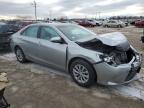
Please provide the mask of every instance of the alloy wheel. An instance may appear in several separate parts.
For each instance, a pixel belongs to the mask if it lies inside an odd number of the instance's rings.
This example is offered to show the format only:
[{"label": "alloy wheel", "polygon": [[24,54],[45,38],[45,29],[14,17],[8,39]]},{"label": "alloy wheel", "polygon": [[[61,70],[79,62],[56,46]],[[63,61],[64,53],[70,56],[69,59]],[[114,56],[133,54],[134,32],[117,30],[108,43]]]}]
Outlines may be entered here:
[{"label": "alloy wheel", "polygon": [[78,65],[75,65],[72,71],[75,79],[80,83],[87,83],[89,79],[89,74],[88,69],[84,66],[80,64],[76,64]]},{"label": "alloy wheel", "polygon": [[20,61],[23,61],[23,54],[21,50],[19,49],[17,49],[16,52],[17,59]]}]

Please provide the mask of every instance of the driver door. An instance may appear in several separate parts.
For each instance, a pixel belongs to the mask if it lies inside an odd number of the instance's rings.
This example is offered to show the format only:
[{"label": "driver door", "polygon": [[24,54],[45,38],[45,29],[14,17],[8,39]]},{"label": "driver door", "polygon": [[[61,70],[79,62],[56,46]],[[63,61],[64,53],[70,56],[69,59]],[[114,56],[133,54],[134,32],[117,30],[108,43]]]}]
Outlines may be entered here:
[{"label": "driver door", "polygon": [[40,37],[39,42],[39,47],[40,51],[39,54],[40,54],[39,56],[43,62],[44,62],[50,65],[51,66],[57,67],[65,70],[66,62],[66,54],[67,44],[63,43],[59,43],[51,42],[50,39],[54,37],[60,37],[60,36],[52,27],[46,26],[44,26],[40,28],[39,39]]}]

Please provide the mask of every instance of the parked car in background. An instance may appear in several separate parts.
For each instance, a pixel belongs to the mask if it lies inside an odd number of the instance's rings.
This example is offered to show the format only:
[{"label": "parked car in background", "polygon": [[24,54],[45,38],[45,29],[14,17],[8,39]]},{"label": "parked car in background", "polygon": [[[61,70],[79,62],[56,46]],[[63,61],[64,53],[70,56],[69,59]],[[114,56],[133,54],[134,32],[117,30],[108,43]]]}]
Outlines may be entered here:
[{"label": "parked car in background", "polygon": [[101,26],[103,24],[99,21],[95,20],[88,20],[89,22],[96,26]]},{"label": "parked car in background", "polygon": [[128,83],[133,80],[134,76],[140,71],[141,67],[141,55],[131,46],[126,38],[123,34],[117,32],[99,35],[92,32],[85,28],[78,25],[67,23],[45,23],[43,24],[33,24],[26,27],[21,30],[12,36],[11,45],[12,49],[15,53],[18,61],[22,63],[26,62],[26,60],[30,60],[35,62],[49,66],[52,68],[67,72],[71,75],[74,81],[79,85],[84,87],[88,87],[97,82],[98,83],[106,85],[114,85]]},{"label": "parked car in background", "polygon": [[2,48],[6,46],[9,46],[10,42],[10,38],[12,34],[18,31],[20,29],[16,26],[11,24],[8,24],[0,23],[0,47],[2,47]]},{"label": "parked car in background", "polygon": [[134,26],[136,22],[142,21],[139,19],[135,20],[134,20],[129,23]]},{"label": "parked car in background", "polygon": [[116,27],[121,28],[126,26],[125,23],[119,20],[108,20],[110,21],[105,21],[103,24],[104,27]]},{"label": "parked car in background", "polygon": [[126,21],[124,21],[125,25],[125,26],[129,26],[130,23]]},{"label": "parked car in background", "polygon": [[20,29],[30,24],[36,23],[37,22],[29,21],[19,21],[21,22],[17,23],[17,25]]},{"label": "parked car in background", "polygon": [[96,21],[100,23],[101,24],[102,24],[106,21],[108,20],[106,19],[96,19]]},{"label": "parked car in background", "polygon": [[88,20],[83,19],[85,20],[81,20],[77,21],[78,24],[85,27],[95,27],[96,25],[96,23]]},{"label": "parked car in background", "polygon": [[64,23],[70,23],[70,21],[68,20],[60,20],[57,22]]},{"label": "parked car in background", "polygon": [[74,21],[70,21],[70,23],[74,24],[78,24],[78,23]]},{"label": "parked car in background", "polygon": [[136,21],[135,24],[136,27],[144,28],[144,20],[139,20],[141,21]]}]

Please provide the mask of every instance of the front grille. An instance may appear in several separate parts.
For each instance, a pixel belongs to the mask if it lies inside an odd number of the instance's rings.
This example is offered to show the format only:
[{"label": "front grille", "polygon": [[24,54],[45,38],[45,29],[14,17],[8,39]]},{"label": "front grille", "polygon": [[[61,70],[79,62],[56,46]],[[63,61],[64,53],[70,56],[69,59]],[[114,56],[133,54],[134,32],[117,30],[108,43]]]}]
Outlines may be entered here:
[{"label": "front grille", "polygon": [[134,55],[134,54],[131,50],[125,51],[118,51],[116,50],[112,52],[108,55],[113,57],[113,61],[118,65],[128,63],[131,61]]},{"label": "front grille", "polygon": [[115,59],[117,63],[117,64],[121,64],[126,63],[128,62],[127,55],[127,53],[125,52],[117,52],[115,58]]}]

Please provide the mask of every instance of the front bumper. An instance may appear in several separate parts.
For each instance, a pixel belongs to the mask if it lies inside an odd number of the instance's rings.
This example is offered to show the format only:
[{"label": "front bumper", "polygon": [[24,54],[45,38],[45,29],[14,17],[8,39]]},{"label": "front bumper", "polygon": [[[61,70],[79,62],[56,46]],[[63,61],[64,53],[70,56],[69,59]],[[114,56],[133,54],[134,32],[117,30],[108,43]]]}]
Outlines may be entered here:
[{"label": "front bumper", "polygon": [[94,67],[96,71],[97,75],[97,81],[99,84],[108,85],[116,85],[121,84],[128,83],[134,80],[134,76],[138,73],[140,72],[142,61],[142,55],[138,55],[140,56],[140,58],[138,61],[135,56],[134,56],[130,62],[126,64],[122,64],[117,66],[113,66],[108,64],[105,62],[100,63],[98,64],[94,64]]}]

